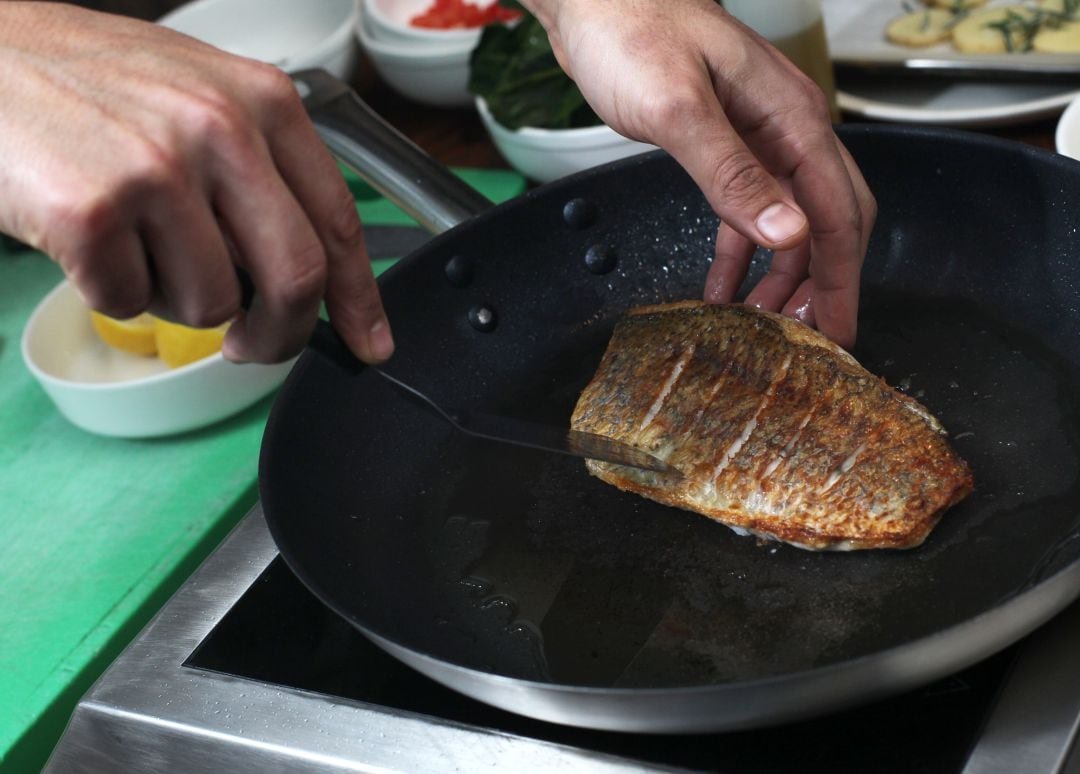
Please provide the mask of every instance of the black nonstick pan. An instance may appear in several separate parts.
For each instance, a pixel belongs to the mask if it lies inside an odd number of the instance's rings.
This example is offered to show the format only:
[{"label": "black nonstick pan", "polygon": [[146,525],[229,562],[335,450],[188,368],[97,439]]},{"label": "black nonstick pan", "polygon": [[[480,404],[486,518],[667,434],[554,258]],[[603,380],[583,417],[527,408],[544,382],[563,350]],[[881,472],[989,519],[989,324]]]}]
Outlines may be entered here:
[{"label": "black nonstick pan", "polygon": [[[1080,163],[998,139],[951,131],[852,125],[839,130],[878,198],[880,213],[866,262],[857,357],[866,367],[922,401],[939,417],[974,470],[976,491],[946,516],[924,545],[914,550],[819,554],[739,535],[703,517],[622,493],[589,476],[580,460],[468,439],[400,395],[371,371],[342,369],[314,352],[303,355],[278,396],[266,430],[260,464],[261,497],[270,528],[288,565],[311,591],[391,654],[454,689],[510,711],[574,726],[630,731],[691,732],[749,728],[821,713],[931,681],[992,654],[1047,620],[1080,594],[1080,422],[1075,403],[1080,377]],[[575,175],[470,218],[435,238],[386,274],[380,284],[399,347],[387,369],[446,404],[565,424],[620,315],[632,306],[699,296],[712,253],[718,219],[675,161],[659,151]],[[310,72],[297,76],[321,133],[340,155],[356,154],[346,136],[358,110],[355,98]],[[486,206],[439,175],[436,187],[454,194],[452,207],[414,206],[436,231]],[[432,185],[426,175],[404,176],[412,187]],[[386,135],[361,140],[385,149]]]}]

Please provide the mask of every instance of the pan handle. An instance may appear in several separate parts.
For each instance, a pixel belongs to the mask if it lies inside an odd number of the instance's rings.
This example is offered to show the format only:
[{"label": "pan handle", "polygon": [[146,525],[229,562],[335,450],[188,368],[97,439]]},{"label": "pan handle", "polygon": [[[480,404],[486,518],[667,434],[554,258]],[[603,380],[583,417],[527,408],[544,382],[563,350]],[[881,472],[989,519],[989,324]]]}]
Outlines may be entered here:
[{"label": "pan handle", "polygon": [[492,202],[466,184],[381,118],[347,85],[323,70],[313,69],[292,73],[291,77],[320,136],[337,158],[353,169],[376,190],[417,220],[422,227],[434,234],[440,233],[493,207]]}]

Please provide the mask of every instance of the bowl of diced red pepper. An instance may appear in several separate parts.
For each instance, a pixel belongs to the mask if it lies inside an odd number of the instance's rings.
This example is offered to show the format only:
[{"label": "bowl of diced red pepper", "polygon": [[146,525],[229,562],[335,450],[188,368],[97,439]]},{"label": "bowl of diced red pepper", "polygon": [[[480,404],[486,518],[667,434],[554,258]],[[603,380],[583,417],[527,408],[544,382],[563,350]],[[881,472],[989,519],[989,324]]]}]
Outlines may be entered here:
[{"label": "bowl of diced red pepper", "polygon": [[522,16],[520,12],[500,5],[498,0],[398,0],[365,0],[364,5],[369,31],[375,39],[385,43],[442,44],[467,41],[474,45],[484,27],[491,24],[511,23]]},{"label": "bowl of diced red pepper", "polygon": [[503,7],[495,0],[479,0],[480,4],[465,0],[363,0],[360,22],[357,26],[357,36],[370,61],[385,82],[396,91],[413,100],[426,104],[445,107],[462,107],[472,103],[473,98],[468,89],[470,59],[485,27],[492,24],[510,24],[522,16],[521,12]]}]

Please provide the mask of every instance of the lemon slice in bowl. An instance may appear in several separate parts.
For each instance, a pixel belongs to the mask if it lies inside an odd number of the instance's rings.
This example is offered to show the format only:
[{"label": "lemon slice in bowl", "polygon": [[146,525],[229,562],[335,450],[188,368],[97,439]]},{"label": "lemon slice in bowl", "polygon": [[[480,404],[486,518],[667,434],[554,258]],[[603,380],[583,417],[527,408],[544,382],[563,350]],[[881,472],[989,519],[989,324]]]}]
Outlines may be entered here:
[{"label": "lemon slice in bowl", "polygon": [[91,323],[99,338],[108,345],[114,348],[131,354],[148,357],[153,356],[157,353],[156,331],[153,317],[146,312],[128,319],[121,320],[110,317],[95,311],[91,311]]},{"label": "lemon slice in bowl", "polygon": [[212,328],[194,328],[156,318],[154,322],[158,357],[170,368],[177,368],[207,357],[220,351],[225,334],[228,328],[228,323]]}]

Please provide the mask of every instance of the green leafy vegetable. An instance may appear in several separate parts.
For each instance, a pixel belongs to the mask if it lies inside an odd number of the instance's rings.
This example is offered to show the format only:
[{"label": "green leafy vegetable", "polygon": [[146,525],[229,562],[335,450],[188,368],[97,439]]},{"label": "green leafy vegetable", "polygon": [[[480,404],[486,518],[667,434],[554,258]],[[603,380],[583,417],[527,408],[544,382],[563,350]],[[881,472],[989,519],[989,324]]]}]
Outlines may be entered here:
[{"label": "green leafy vegetable", "polygon": [[526,15],[514,26],[492,25],[485,28],[478,44],[471,55],[469,91],[484,98],[491,113],[499,123],[511,129],[527,126],[552,129],[573,128],[597,125],[602,123],[585,101],[576,85],[558,66],[544,29],[534,17]]}]

